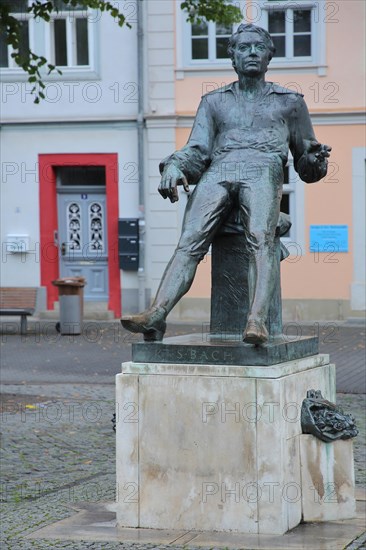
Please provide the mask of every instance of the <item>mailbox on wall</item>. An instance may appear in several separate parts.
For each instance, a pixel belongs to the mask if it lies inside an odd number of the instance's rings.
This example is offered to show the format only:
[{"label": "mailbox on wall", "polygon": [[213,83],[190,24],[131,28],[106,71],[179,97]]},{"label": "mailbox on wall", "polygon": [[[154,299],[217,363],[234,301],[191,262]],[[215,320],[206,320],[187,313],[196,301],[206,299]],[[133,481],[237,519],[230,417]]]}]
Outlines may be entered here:
[{"label": "mailbox on wall", "polygon": [[118,224],[118,230],[119,244],[118,248],[119,258],[119,268],[127,271],[137,271],[139,266],[139,228],[138,219],[119,219]]}]

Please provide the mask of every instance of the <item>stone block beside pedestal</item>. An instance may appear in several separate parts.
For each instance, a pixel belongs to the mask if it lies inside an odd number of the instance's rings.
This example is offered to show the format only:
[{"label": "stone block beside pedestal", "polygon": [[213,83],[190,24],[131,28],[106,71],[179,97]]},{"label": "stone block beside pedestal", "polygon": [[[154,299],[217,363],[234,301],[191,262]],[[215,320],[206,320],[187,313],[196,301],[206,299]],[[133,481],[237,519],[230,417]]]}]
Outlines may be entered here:
[{"label": "stone block beside pedestal", "polygon": [[[119,527],[128,527],[269,534],[282,534],[299,524],[303,515],[310,518],[303,493],[305,470],[301,471],[301,450],[304,446],[300,420],[301,404],[309,389],[316,388],[330,401],[335,401],[335,369],[326,355],[318,355],[268,367],[255,366],[205,365],[130,362],[123,364],[122,374],[117,375],[117,518]],[[310,450],[306,455],[312,463]]]},{"label": "stone block beside pedestal", "polygon": [[308,522],[342,520],[356,517],[356,505],[354,491],[355,486],[354,475],[353,446],[353,440],[340,440],[330,443],[326,443],[311,435],[303,434],[300,438],[300,451],[301,465],[303,521]]}]

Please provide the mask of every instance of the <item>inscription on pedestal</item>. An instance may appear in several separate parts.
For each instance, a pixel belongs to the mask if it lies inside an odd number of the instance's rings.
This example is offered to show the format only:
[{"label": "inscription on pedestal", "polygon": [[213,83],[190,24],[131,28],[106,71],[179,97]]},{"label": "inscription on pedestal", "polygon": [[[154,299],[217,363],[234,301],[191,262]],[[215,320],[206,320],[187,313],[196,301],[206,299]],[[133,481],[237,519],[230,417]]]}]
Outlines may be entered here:
[{"label": "inscription on pedestal", "polygon": [[276,338],[264,346],[254,346],[233,340],[229,341],[212,338],[208,335],[193,334],[176,337],[167,338],[162,342],[149,343],[145,342],[132,344],[132,358],[133,362],[158,363],[181,363],[223,365],[246,365],[261,366],[272,365],[318,354],[318,337],[302,337],[294,341],[289,342],[283,337]]}]

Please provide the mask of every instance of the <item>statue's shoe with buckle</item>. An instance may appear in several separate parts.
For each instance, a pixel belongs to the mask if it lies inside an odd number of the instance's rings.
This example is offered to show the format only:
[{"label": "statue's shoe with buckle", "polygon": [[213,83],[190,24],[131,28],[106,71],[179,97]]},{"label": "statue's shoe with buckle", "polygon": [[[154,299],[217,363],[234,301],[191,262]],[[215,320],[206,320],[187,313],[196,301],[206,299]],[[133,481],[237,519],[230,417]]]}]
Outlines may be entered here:
[{"label": "statue's shoe with buckle", "polygon": [[121,319],[122,326],[131,332],[136,333],[142,333],[145,341],[162,341],[164,335],[166,330],[166,324],[165,317],[166,313],[164,309],[160,308],[153,308],[140,314],[123,316]]},{"label": "statue's shoe with buckle", "polygon": [[264,323],[260,321],[252,319],[248,321],[246,328],[243,335],[243,341],[255,345],[260,345],[265,343],[268,341],[269,337],[267,329]]}]

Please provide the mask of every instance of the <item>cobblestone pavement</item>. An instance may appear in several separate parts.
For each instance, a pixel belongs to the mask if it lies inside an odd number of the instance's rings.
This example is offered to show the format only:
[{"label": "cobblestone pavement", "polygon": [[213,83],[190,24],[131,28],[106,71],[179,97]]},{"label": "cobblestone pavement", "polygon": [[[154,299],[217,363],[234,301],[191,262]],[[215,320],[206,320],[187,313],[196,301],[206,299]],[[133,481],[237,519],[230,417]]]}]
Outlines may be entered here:
[{"label": "cobblestone pavement", "polygon": [[[12,550],[53,548],[122,550],[195,548],[191,547],[123,543],[54,541],[48,540],[25,540],[25,536],[41,527],[74,514],[70,506],[78,502],[114,501],[115,497],[115,441],[111,420],[114,409],[114,387],[110,385],[61,384],[53,385],[7,385],[2,387],[2,476],[1,495],[3,511],[2,530],[2,548]],[[366,450],[365,395],[354,395],[338,394],[336,402],[355,415],[360,432],[355,441],[355,472],[357,485],[366,487],[365,468]],[[360,539],[354,549],[363,547]]]}]

